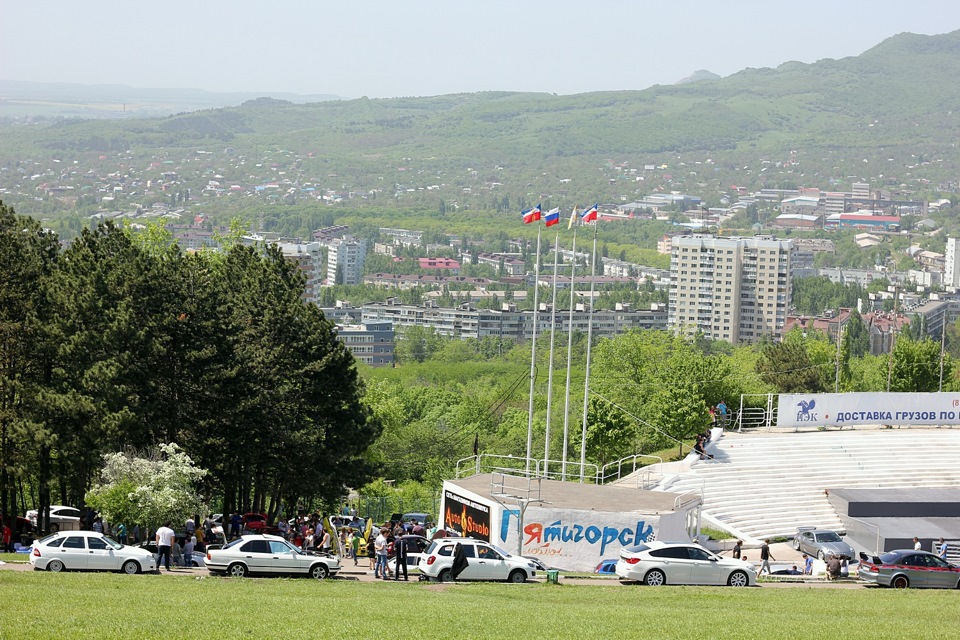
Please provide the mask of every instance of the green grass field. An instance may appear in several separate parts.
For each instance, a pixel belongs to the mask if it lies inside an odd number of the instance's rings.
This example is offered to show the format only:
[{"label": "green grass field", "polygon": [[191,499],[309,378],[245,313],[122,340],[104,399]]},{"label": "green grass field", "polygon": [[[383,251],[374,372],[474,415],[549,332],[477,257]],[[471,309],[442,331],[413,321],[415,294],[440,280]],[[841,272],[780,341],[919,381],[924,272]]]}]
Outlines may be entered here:
[{"label": "green grass field", "polygon": [[818,588],[714,588],[552,585],[367,583],[341,580],[319,582],[303,579],[232,579],[185,577],[0,571],[0,638],[291,638],[452,637],[462,640],[482,638],[555,638],[762,639],[891,638],[916,640],[957,637],[960,618],[954,591],[841,590]]}]

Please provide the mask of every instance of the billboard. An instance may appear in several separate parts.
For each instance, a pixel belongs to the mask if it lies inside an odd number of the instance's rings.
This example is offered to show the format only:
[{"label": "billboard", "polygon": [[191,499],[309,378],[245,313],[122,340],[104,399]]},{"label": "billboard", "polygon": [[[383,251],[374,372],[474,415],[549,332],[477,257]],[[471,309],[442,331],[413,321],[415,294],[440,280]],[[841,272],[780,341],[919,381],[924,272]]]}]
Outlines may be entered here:
[{"label": "billboard", "polygon": [[444,489],[444,498],[442,527],[457,532],[462,536],[469,537],[486,541],[490,541],[490,510],[489,506],[462,496],[449,490]]},{"label": "billboard", "polygon": [[[520,555],[539,557],[546,565],[568,570],[591,571],[602,559],[618,557],[620,548],[655,539],[662,517],[671,517],[677,514],[658,515],[554,508],[529,506],[524,513],[522,531],[518,531],[519,509],[503,507],[494,542],[512,553],[520,549]],[[677,519],[682,523],[685,515],[681,513]]]},{"label": "billboard", "polygon": [[960,425],[960,393],[893,393],[874,392],[868,393],[818,394],[780,394],[778,402],[777,426],[782,427],[884,425]]}]

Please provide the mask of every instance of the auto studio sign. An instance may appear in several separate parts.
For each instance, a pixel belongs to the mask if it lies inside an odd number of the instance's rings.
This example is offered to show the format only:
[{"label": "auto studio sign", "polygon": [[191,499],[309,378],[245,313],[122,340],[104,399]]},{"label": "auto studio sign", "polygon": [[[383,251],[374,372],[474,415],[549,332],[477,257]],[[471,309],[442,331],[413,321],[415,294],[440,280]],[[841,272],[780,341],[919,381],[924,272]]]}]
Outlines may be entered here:
[{"label": "auto studio sign", "polygon": [[780,394],[778,402],[777,426],[792,428],[806,426],[910,425],[960,425],[960,393],[847,393],[843,394]]},{"label": "auto studio sign", "polygon": [[490,537],[490,510],[488,506],[469,499],[448,490],[444,490],[444,502],[443,523],[445,528],[455,531],[462,536],[488,541]]}]

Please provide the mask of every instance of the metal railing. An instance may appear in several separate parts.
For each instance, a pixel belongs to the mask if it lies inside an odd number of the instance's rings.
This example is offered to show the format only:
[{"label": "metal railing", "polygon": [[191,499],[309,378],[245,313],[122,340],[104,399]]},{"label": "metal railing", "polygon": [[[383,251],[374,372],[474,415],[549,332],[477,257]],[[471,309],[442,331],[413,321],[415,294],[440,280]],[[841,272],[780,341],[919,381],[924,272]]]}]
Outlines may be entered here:
[{"label": "metal railing", "polygon": [[[636,454],[605,465],[600,470],[597,484],[602,484],[623,478],[640,470],[636,477],[637,481],[637,488],[648,488],[659,482],[662,477],[662,467],[663,461],[661,457],[642,454]],[[638,461],[645,458],[656,462],[638,466]],[[616,473],[612,474],[607,470],[616,468]],[[624,472],[624,468],[629,465],[629,471]],[[654,483],[653,479],[656,474],[657,479]]]}]

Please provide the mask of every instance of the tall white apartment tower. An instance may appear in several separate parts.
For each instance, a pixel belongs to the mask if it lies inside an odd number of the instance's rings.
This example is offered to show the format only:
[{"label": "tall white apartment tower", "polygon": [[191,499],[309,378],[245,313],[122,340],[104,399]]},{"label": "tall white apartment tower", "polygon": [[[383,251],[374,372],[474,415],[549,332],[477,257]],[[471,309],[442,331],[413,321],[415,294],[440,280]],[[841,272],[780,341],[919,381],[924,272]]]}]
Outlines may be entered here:
[{"label": "tall white apartment tower", "polygon": [[960,287],[960,262],[958,254],[958,248],[960,248],[960,240],[948,237],[946,245],[943,285],[948,288],[956,288]]},{"label": "tall white apartment tower", "polygon": [[337,284],[337,275],[338,267],[342,272],[342,284],[361,284],[363,275],[363,267],[366,251],[366,245],[364,241],[350,238],[332,240],[328,246],[327,273],[327,285]]},{"label": "tall white apartment tower", "polygon": [[671,255],[671,284],[669,296],[669,326],[677,333],[693,335],[700,331],[706,337],[733,343],[754,342],[766,335],[781,339],[792,293],[792,240],[778,240],[772,236],[736,237],[716,237],[705,233],[674,237]]}]

